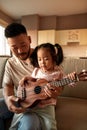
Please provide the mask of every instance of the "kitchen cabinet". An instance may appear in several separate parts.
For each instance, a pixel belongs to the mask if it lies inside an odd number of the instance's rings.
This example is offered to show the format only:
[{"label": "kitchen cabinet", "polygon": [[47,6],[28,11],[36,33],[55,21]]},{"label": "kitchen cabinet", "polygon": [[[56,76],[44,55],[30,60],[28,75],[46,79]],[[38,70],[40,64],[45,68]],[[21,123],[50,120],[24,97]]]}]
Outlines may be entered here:
[{"label": "kitchen cabinet", "polygon": [[54,30],[40,30],[42,31],[38,31],[38,44],[46,43],[49,42],[53,44],[55,43],[55,38],[56,34],[55,36],[56,31]]},{"label": "kitchen cabinet", "polygon": [[87,45],[87,29],[73,29],[71,30],[60,30],[56,31],[56,42],[61,44],[62,45],[70,45],[68,44],[72,45],[70,44],[74,45],[78,43],[78,45]]},{"label": "kitchen cabinet", "polygon": [[68,30],[44,30],[38,31],[38,44],[49,42],[55,44],[55,43],[59,43],[61,45],[70,45],[68,44],[73,45],[87,45],[87,29],[72,29]]},{"label": "kitchen cabinet", "polygon": [[56,35],[55,42],[60,44],[63,45],[67,45],[67,41],[68,37],[66,29],[65,31],[56,31]]},{"label": "kitchen cabinet", "polygon": [[80,37],[80,45],[87,45],[87,29],[79,29]]}]

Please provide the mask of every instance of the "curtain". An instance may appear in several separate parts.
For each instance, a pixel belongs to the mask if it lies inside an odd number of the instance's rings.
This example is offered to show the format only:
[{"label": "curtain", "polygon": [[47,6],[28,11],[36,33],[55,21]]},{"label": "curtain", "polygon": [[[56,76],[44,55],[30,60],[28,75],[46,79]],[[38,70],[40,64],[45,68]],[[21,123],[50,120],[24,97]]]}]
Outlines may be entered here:
[{"label": "curtain", "polygon": [[4,30],[5,28],[1,26],[0,27],[0,55],[10,55],[10,51],[9,47],[7,43],[7,41],[4,35]]}]

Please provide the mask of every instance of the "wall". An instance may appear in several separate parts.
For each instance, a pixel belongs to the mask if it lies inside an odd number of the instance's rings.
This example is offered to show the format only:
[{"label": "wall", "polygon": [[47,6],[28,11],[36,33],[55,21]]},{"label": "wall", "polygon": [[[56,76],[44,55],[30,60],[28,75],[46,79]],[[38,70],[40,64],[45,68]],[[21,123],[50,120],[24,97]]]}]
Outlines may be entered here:
[{"label": "wall", "polygon": [[8,26],[6,25],[14,21],[14,19],[13,19],[6,14],[0,10],[0,25],[1,25],[5,27]]},{"label": "wall", "polygon": [[61,30],[70,29],[80,29],[87,28],[87,13],[83,14],[72,15],[66,16],[61,16],[57,17],[57,30]]},{"label": "wall", "polygon": [[37,30],[33,29],[35,30],[28,30],[27,33],[28,31],[28,36],[32,37],[31,38],[31,47],[34,48],[35,48],[38,42],[38,38],[36,37],[38,37],[38,33]]},{"label": "wall", "polygon": [[38,36],[39,24],[39,16],[36,14],[32,15],[30,15],[24,16],[22,18],[21,23],[24,24],[28,31],[28,35],[31,36],[31,45],[33,48],[37,45],[38,41],[38,40],[37,36],[38,38],[37,34]]},{"label": "wall", "polygon": [[[38,14],[32,15],[23,16],[21,20],[22,23],[27,27],[28,31],[28,32],[31,36],[32,40],[31,46],[34,47],[38,45],[38,31],[41,30],[60,30],[75,29],[87,29],[87,13],[83,14],[72,15],[66,16],[54,16],[56,15],[52,16],[39,16]],[[84,57],[86,53],[85,53],[87,49],[87,46],[86,45],[76,46],[70,46],[66,45],[68,46],[63,46],[65,56],[82,56]]]},{"label": "wall", "polygon": [[56,15],[52,16],[39,16],[38,14],[32,15],[23,16],[21,20],[26,26],[27,27],[30,29],[46,30],[51,29],[60,30],[65,29],[63,30],[68,29],[76,29],[87,28],[87,13],[83,14],[72,15],[66,16],[54,16]]}]

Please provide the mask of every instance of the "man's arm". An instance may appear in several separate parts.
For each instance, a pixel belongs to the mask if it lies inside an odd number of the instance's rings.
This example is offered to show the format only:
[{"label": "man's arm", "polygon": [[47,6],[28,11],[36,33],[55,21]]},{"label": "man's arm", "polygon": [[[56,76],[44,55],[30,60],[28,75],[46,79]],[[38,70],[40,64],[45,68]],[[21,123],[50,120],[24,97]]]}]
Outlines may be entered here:
[{"label": "man's arm", "polygon": [[5,87],[3,89],[3,93],[5,100],[5,101],[7,105],[9,110],[15,113],[21,113],[25,111],[25,109],[21,107],[17,107],[16,104],[17,103],[19,99],[15,96],[14,91],[14,87],[10,85],[5,84]]}]

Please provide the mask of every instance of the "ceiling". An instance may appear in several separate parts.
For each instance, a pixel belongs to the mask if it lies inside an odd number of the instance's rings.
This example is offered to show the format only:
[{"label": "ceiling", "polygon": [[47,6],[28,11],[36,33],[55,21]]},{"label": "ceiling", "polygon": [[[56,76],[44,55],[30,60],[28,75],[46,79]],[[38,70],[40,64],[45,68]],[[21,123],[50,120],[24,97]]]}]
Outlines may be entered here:
[{"label": "ceiling", "polygon": [[19,19],[21,19],[22,16],[27,15],[37,14],[41,16],[57,15],[58,16],[70,15],[77,14],[87,13],[87,0],[0,0],[0,10],[2,11],[16,20]]}]

